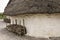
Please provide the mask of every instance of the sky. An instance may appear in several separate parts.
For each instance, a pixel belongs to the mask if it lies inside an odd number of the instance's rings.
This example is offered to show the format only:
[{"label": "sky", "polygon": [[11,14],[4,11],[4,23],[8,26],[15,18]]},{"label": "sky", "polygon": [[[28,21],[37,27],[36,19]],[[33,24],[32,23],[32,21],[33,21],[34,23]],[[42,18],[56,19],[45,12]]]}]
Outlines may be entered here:
[{"label": "sky", "polygon": [[9,0],[0,0],[0,12],[4,12],[4,10]]}]

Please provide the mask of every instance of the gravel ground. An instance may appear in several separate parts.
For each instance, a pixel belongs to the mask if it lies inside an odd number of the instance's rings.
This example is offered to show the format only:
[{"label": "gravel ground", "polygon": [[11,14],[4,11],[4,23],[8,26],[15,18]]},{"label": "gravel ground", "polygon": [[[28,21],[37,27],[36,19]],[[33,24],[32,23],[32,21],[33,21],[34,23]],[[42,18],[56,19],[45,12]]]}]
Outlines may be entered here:
[{"label": "gravel ground", "polygon": [[22,36],[22,37],[10,32],[6,29],[6,23],[4,23],[4,22],[0,20],[0,40],[49,40],[45,38],[36,38],[28,36]]}]

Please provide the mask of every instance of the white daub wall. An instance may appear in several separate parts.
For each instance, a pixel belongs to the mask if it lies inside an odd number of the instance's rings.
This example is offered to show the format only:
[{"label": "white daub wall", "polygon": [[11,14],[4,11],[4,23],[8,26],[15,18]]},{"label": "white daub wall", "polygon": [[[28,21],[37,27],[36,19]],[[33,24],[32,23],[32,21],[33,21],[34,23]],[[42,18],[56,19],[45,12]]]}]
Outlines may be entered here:
[{"label": "white daub wall", "polygon": [[[58,13],[54,14],[31,14],[27,15],[29,14],[25,15],[21,15],[13,17],[9,17],[11,18],[11,24],[13,24],[13,22],[16,18],[19,25],[21,23],[22,26],[23,24],[23,20],[24,18],[24,22],[27,29],[27,35],[33,36],[36,37],[45,37],[56,36],[60,36],[60,14]],[[8,17],[8,16],[7,15],[7,17]],[[21,21],[21,22],[20,23],[20,21]],[[15,23],[15,22],[14,21],[14,23]]]}]

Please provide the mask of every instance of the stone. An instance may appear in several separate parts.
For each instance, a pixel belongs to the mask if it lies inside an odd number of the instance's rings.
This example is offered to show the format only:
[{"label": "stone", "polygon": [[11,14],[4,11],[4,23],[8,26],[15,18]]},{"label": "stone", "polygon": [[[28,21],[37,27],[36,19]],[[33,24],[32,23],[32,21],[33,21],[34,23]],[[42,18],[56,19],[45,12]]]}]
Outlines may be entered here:
[{"label": "stone", "polygon": [[12,25],[9,25],[6,27],[8,31],[15,33],[22,36],[23,34],[24,36],[27,32],[25,26],[14,24],[10,24]]}]

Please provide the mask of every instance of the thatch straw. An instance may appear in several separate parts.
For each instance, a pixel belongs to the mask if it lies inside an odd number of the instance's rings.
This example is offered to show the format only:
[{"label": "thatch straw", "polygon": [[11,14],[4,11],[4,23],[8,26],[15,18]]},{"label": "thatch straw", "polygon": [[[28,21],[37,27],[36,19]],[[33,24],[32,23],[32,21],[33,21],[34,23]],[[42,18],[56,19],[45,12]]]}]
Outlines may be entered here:
[{"label": "thatch straw", "polygon": [[53,1],[51,0],[11,0],[8,4],[8,5],[5,9],[4,14],[7,15],[13,16],[14,15],[24,14],[29,13],[29,14],[32,13],[60,13],[60,0],[56,0],[58,1],[54,0]]}]

